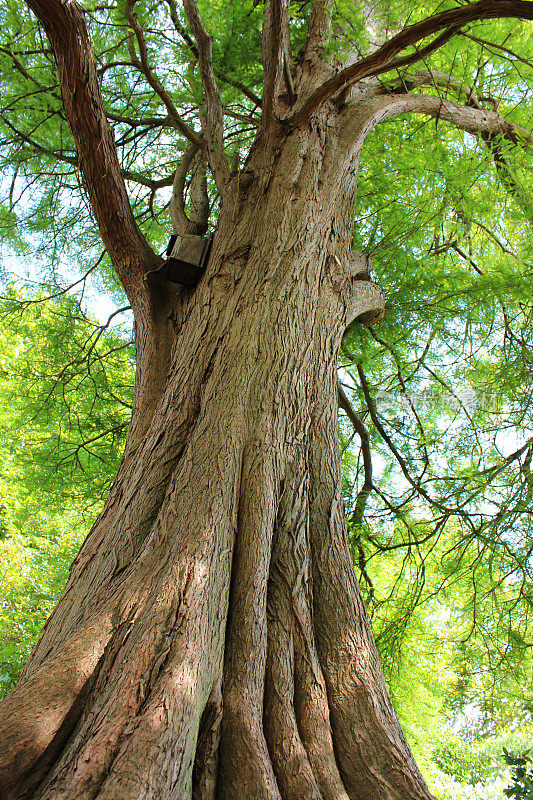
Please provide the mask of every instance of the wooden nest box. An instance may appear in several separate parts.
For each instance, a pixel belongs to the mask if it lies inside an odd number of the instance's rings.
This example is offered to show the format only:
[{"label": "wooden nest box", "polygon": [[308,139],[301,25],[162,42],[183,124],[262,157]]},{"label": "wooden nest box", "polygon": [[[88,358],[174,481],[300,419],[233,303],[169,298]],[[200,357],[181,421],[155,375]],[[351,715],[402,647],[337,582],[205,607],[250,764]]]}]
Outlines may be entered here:
[{"label": "wooden nest box", "polygon": [[206,267],[213,238],[212,234],[206,237],[194,235],[172,235],[166,253],[167,259],[163,266],[164,274],[166,280],[192,288],[196,286],[204,272]]}]

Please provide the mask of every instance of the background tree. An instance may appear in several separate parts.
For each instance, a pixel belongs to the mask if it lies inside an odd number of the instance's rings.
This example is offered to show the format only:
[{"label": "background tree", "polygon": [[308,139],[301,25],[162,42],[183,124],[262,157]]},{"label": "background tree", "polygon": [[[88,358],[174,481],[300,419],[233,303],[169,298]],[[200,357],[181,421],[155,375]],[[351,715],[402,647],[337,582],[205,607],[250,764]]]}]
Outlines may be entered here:
[{"label": "background tree", "polygon": [[[355,11],[315,2],[312,9],[273,3],[260,7],[195,7],[100,7],[90,10],[98,59],[95,64],[82,13],[74,3],[30,2],[47,32],[53,56],[33,22],[7,6],[4,29],[11,38],[2,50],[11,67],[13,97],[3,107],[14,169],[5,226],[12,226],[17,180],[30,173],[28,157],[62,162],[63,175],[37,170],[37,186],[25,210],[34,229],[42,225],[45,189],[52,188],[59,234],[89,252],[91,239],[60,225],[72,211],[74,151],[69,150],[64,112],[78,150],[80,169],[109,258],[134,310],[137,362],[133,416],[122,464],[105,508],[75,561],[67,587],[18,685],[1,707],[12,724],[4,743],[7,796],[153,797],[430,797],[401,732],[385,688],[349,556],[341,495],[337,434],[337,357],[344,331],[353,318],[369,323],[382,312],[382,295],[368,279],[368,256],[352,249],[357,173],[364,140],[376,124],[400,113],[421,113],[479,135],[505,190],[526,217],[529,195],[517,178],[504,142],[517,146],[530,141],[519,112],[512,120],[494,110],[498,100],[476,90],[490,69],[478,55],[487,47],[515,59],[507,30],[494,23],[492,39],[481,41],[473,22],[504,17],[532,18],[531,2],[484,1],[434,13],[417,5],[407,28],[402,7]],[[169,211],[176,234],[203,232],[215,203],[221,205],[208,273],[194,292],[174,290],[152,271],[161,263],[148,244]],[[424,485],[415,460],[398,459],[374,406],[364,364],[348,338],[344,350],[347,368],[354,362],[369,416],[415,494],[440,511],[433,536],[453,517],[483,539],[485,519],[473,531],[463,504],[481,496],[476,476],[461,475],[454,497],[445,503]],[[363,485],[354,500],[354,543],[364,579],[369,575],[360,527],[372,481],[367,458]],[[444,201],[434,253],[454,250],[472,268],[481,269],[455,233],[449,238]],[[477,44],[477,61],[455,55],[443,75],[438,55],[461,31]],[[520,465],[522,496],[510,497],[516,513],[527,499],[528,446],[523,444],[503,466]],[[392,506],[400,516],[399,537],[413,529],[413,495]],[[395,341],[380,345],[395,358],[399,383],[406,381]],[[364,427],[348,401],[344,402],[368,457]],[[220,31],[214,43],[205,31],[214,14]],[[131,205],[123,178],[140,187]],[[55,56],[65,112],[61,107],[54,69]],[[118,157],[108,120],[117,123]],[[356,236],[373,234],[362,218]],[[487,474],[499,476],[502,470],[491,463]],[[257,58],[262,28],[262,70]],[[518,41],[524,28],[514,21]],[[424,441],[423,422],[414,419]]]}]

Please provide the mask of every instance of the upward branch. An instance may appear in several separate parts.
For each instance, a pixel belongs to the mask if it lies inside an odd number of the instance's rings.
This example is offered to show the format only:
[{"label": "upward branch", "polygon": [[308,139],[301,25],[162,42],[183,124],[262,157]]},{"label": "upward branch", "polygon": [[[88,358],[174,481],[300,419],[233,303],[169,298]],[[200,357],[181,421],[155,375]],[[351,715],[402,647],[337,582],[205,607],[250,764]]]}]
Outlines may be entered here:
[{"label": "upward branch", "polygon": [[82,10],[76,3],[69,0],[27,0],[29,6],[43,25],[55,55],[65,112],[77,149],[79,167],[83,175],[94,215],[105,246],[128,295],[132,301],[142,287],[142,274],[147,264],[153,264],[157,258],[149,247],[135,221],[118,159],[113,133],[107,120],[96,72],[93,52]]},{"label": "upward branch", "polygon": [[197,43],[201,78],[205,93],[207,106],[206,123],[206,135],[209,160],[219,190],[221,193],[229,177],[229,168],[224,154],[223,139],[223,113],[221,100],[213,69],[212,48],[212,38],[208,35],[194,0],[183,0],[184,9]]},{"label": "upward branch", "polygon": [[[304,122],[312,115],[325,100],[363,78],[376,75],[392,69],[414,63],[442,45],[458,32],[461,27],[470,22],[482,19],[513,17],[525,19],[533,19],[533,3],[526,0],[479,0],[477,2],[451,9],[429,17],[404,29],[371,55],[346,68],[325,82],[316,90],[291,120],[296,124]],[[415,45],[425,38],[439,32],[443,31],[434,41],[416,53],[396,60],[396,56],[407,47]]]},{"label": "upward branch", "polygon": [[262,127],[265,129],[269,127],[274,117],[274,110],[275,100],[283,67],[283,24],[284,4],[283,0],[269,0],[265,7],[262,44],[262,54],[264,77],[264,82],[262,102]]},{"label": "upward branch", "polygon": [[132,41],[128,40],[131,52],[132,62],[144,75],[148,83],[164,103],[169,116],[176,128],[188,139],[198,147],[203,145],[201,137],[182,120],[169,94],[154,74],[149,64],[148,53],[143,31],[133,11],[135,0],[125,0],[125,14],[128,23],[135,35],[140,53],[140,60],[136,57]]}]

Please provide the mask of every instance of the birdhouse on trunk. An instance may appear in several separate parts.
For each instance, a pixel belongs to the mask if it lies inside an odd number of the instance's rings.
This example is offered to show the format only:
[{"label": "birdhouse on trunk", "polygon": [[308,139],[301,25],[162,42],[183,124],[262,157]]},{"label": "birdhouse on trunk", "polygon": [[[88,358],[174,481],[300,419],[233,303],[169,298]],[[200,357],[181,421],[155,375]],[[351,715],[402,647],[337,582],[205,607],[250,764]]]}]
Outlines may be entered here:
[{"label": "birdhouse on trunk", "polygon": [[163,268],[166,280],[192,288],[196,286],[205,270],[207,264],[213,236],[202,237],[195,235],[172,235],[166,252],[167,258]]}]

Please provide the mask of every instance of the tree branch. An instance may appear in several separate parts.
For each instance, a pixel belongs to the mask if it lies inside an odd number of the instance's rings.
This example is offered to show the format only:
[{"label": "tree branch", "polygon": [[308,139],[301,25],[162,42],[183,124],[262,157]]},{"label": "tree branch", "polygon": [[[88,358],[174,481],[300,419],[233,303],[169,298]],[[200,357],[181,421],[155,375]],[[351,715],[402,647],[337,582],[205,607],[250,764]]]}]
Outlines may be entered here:
[{"label": "tree branch", "polygon": [[[533,3],[526,0],[477,0],[479,1],[441,12],[404,29],[371,55],[346,68],[320,86],[292,118],[293,124],[300,124],[306,121],[323,102],[333,95],[365,77],[374,76],[389,70],[414,63],[439,47],[456,34],[463,25],[481,19],[512,17],[527,19],[533,19]],[[444,31],[434,41],[414,54],[397,59],[396,56],[407,47],[416,45],[421,40],[442,30]]]},{"label": "tree branch", "polygon": [[517,144],[527,145],[531,143],[533,137],[530,131],[502,117],[495,112],[482,109],[478,109],[448,101],[434,96],[421,94],[417,95],[397,96],[401,105],[392,113],[402,113],[409,112],[426,114],[433,117],[451,122],[457,127],[471,133],[487,133],[506,138]]},{"label": "tree branch", "polygon": [[136,55],[130,38],[128,42],[132,62],[144,75],[149,84],[163,102],[171,119],[178,130],[190,141],[200,147],[204,145],[202,138],[193,129],[188,126],[180,116],[169,94],[164,88],[152,71],[149,62],[147,49],[143,31],[133,11],[135,0],[125,0],[125,13],[128,24],[134,33],[139,48],[140,60]]},{"label": "tree branch", "polygon": [[358,567],[367,584],[369,592],[368,603],[373,599],[375,588],[367,569],[366,557],[361,540],[361,527],[368,498],[373,488],[372,475],[372,464],[368,432],[362,421],[356,413],[346,394],[339,383],[338,385],[339,405],[345,412],[360,438],[364,472],[364,482],[356,497],[354,509],[351,515],[350,521],[354,529],[354,543],[357,549]]},{"label": "tree branch", "polygon": [[211,168],[218,188],[221,193],[230,176],[228,164],[224,153],[223,136],[223,110],[219,91],[213,70],[212,47],[212,39],[207,32],[194,0],[183,0],[184,9],[190,26],[196,39],[201,78],[205,93],[207,106],[205,133],[207,142],[207,149]]},{"label": "tree branch", "polygon": [[203,236],[207,232],[210,210],[210,204],[207,183],[207,159],[205,153],[199,152],[196,157],[193,167],[189,195],[189,218],[194,229],[192,233]]},{"label": "tree branch", "polygon": [[305,58],[313,62],[322,58],[324,52],[326,39],[331,30],[331,15],[328,11],[327,7],[326,0],[314,0],[311,11],[310,26],[308,38],[305,51]]},{"label": "tree branch", "polygon": [[55,55],[64,107],[78,153],[78,164],[84,178],[95,218],[106,249],[130,299],[142,289],[142,275],[148,264],[153,265],[158,259],[145,240],[135,221],[118,159],[113,133],[106,117],[100,88],[97,80],[94,56],[83,13],[77,4],[66,0],[27,0],[29,6],[43,25]]},{"label": "tree branch", "polygon": [[232,79],[221,73],[217,70],[215,73],[216,77],[223,82],[240,90],[247,98],[253,102],[255,106],[260,107],[262,106],[262,99],[257,95],[244,84],[242,82]]},{"label": "tree branch", "polygon": [[270,0],[265,5],[262,39],[262,53],[264,80],[262,102],[262,126],[265,130],[269,128],[274,119],[274,104],[283,68],[283,24],[284,0]]},{"label": "tree branch", "polygon": [[111,111],[107,109],[106,112],[106,116],[113,121],[126,124],[132,127],[141,127],[145,128],[154,127],[176,127],[175,123],[170,116],[162,117],[137,117],[139,118],[128,117]]},{"label": "tree branch", "polygon": [[339,400],[339,407],[345,412],[358,435],[361,443],[361,449],[363,458],[364,476],[364,481],[362,486],[357,495],[354,511],[352,515],[352,522],[357,529],[362,523],[364,512],[368,497],[373,489],[372,470],[372,464],[368,432],[364,424],[355,411],[339,382],[338,388]]},{"label": "tree branch", "polygon": [[291,44],[290,39],[289,16],[288,8],[283,7],[282,30],[283,69],[283,77],[289,102],[292,106],[296,99],[296,95],[291,73]]},{"label": "tree branch", "polygon": [[[506,138],[516,144],[529,145],[533,139],[531,132],[524,128],[502,117],[495,112],[463,105],[431,95],[392,94],[363,102],[373,126],[394,115],[404,113],[417,113],[424,114],[453,123],[458,128],[474,134],[479,133],[485,133]],[[357,108],[360,114],[361,103],[359,102]]]},{"label": "tree branch", "polygon": [[0,51],[8,56],[9,56],[18,72],[27,80],[34,83],[38,87],[44,91],[47,91],[55,95],[52,90],[57,87],[57,83],[52,87],[47,87],[42,84],[30,73],[26,69],[23,65],[17,58],[15,54],[11,49],[0,46]]},{"label": "tree branch", "polygon": [[479,44],[483,47],[492,48],[500,51],[504,53],[512,59],[517,60],[529,67],[533,68],[533,62],[524,58],[518,54],[502,45],[488,41],[466,33],[461,32],[460,35]]},{"label": "tree branch", "polygon": [[[432,69],[429,69],[407,74],[403,74],[396,83],[398,90],[402,89],[407,91],[424,86],[430,85],[436,87],[442,87],[446,89],[453,89],[458,95],[465,94],[467,99],[467,105],[480,109],[482,108],[481,102],[472,88],[449,73]],[[384,93],[388,93],[389,85],[381,90]]]},{"label": "tree branch", "polygon": [[[365,75],[362,77],[376,77],[381,74],[393,70],[397,70],[424,59],[442,46],[454,36],[455,36],[459,29],[458,27],[451,27],[443,32],[427,45],[421,49],[417,48],[414,53],[405,56],[397,59],[371,72],[371,75]],[[338,105],[344,104],[349,90],[353,82],[351,82],[343,88],[336,99]]]},{"label": "tree branch", "polygon": [[186,177],[191,164],[198,150],[194,144],[190,144],[180,160],[175,173],[173,183],[173,192],[170,204],[170,214],[173,226],[173,230],[174,234],[194,233],[191,229],[191,221],[185,212],[185,189]]},{"label": "tree branch", "polygon": [[360,363],[357,363],[356,366],[365,400],[372,421],[376,429],[396,459],[404,476],[414,489],[426,500],[433,506],[446,513],[459,513],[459,509],[450,509],[430,496],[420,483],[420,478],[413,478],[410,473],[406,462],[395,445],[378,418],[365,374]]}]

